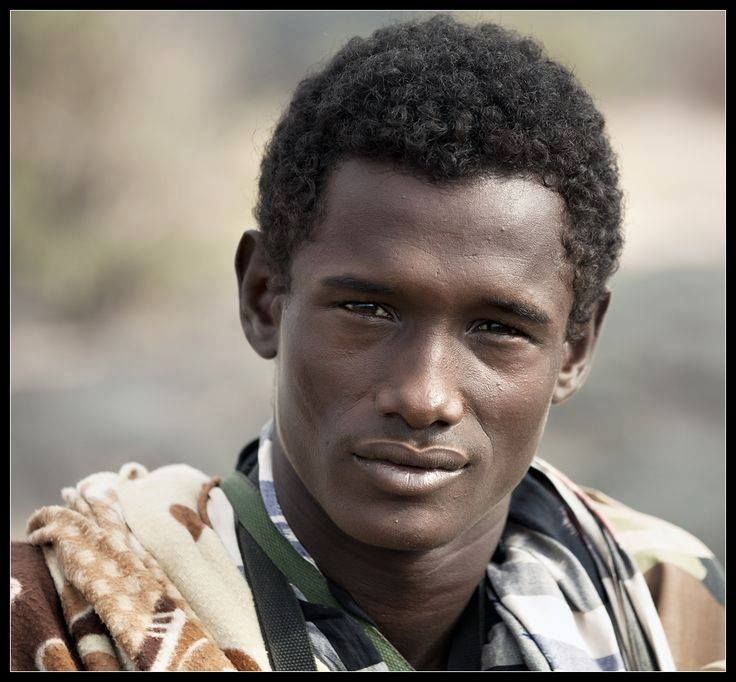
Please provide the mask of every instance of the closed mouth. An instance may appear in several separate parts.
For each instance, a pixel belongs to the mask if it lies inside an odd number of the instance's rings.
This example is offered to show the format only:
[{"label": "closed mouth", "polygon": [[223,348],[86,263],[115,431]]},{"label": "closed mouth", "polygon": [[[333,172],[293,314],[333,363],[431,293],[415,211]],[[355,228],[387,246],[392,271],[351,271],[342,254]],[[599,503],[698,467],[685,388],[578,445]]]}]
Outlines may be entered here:
[{"label": "closed mouth", "polygon": [[353,454],[361,459],[382,461],[410,469],[423,470],[437,470],[454,471],[464,468],[468,463],[468,458],[457,450],[439,447],[419,449],[399,441],[375,440],[360,443]]}]

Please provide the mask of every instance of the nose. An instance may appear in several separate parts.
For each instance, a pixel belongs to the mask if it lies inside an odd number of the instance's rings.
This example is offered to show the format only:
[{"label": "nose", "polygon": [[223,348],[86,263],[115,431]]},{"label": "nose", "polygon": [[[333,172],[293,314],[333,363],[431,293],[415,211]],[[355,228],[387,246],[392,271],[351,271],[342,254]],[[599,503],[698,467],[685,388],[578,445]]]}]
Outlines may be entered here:
[{"label": "nose", "polygon": [[376,408],[384,417],[399,416],[413,429],[421,429],[433,426],[451,426],[459,423],[463,416],[464,405],[458,383],[457,363],[452,361],[450,350],[442,339],[435,339],[405,349],[404,353],[396,353],[393,358],[387,360],[385,379],[376,392],[375,402]]}]

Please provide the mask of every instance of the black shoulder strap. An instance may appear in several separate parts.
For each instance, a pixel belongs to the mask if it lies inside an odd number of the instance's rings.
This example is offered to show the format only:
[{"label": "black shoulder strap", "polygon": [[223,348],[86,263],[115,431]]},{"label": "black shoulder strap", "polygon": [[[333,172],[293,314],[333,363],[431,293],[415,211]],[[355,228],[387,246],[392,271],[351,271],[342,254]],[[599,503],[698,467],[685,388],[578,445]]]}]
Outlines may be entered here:
[{"label": "black shoulder strap", "polygon": [[[251,587],[258,617],[273,670],[278,671],[317,671],[302,611],[295,594],[284,575],[280,572],[242,524],[236,518],[236,526],[239,548],[244,564],[247,579]],[[250,472],[251,479],[257,481],[257,467]]]}]

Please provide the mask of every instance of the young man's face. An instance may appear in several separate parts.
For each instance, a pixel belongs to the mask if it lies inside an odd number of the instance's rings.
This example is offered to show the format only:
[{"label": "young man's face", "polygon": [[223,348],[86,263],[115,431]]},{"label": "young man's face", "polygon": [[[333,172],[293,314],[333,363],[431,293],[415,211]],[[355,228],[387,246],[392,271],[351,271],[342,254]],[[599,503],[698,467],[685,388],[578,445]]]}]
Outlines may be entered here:
[{"label": "young man's face", "polygon": [[308,492],[343,532],[367,544],[396,549],[426,549],[443,546],[475,525],[505,501],[527,471],[541,437],[551,402],[565,397],[574,390],[592,350],[592,343],[575,348],[565,341],[566,324],[573,300],[560,235],[565,206],[559,195],[530,179],[482,179],[451,186],[434,186],[382,164],[353,160],[341,165],[331,176],[326,195],[326,210],[311,239],[297,248],[292,264],[290,294],[274,299],[273,350],[277,359],[274,436]]}]

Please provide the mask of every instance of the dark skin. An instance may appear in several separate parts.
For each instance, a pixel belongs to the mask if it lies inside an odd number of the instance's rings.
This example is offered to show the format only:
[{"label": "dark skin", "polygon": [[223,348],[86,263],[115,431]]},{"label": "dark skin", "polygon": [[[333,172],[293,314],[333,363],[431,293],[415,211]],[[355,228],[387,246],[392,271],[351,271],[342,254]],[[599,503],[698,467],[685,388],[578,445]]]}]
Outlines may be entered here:
[{"label": "dark skin", "polygon": [[[282,292],[264,259],[257,231],[243,234],[236,257],[242,325],[250,345],[264,358],[276,358],[273,455],[275,486],[286,520],[324,573],[347,590],[415,669],[445,670],[452,630],[484,572],[505,526],[511,493],[526,474],[541,438],[550,406],[568,399],[584,382],[610,297],[601,299],[580,340],[573,343],[566,338],[566,325],[573,301],[570,274],[559,235],[565,211],[561,197],[532,179],[487,177],[439,187],[386,164],[349,159],[334,170],[328,182],[325,207],[311,239],[298,248],[291,263],[291,289]],[[430,489],[389,485],[364,467],[365,457],[381,459],[384,441],[398,442],[424,457],[430,447],[452,450],[453,474]]]}]

